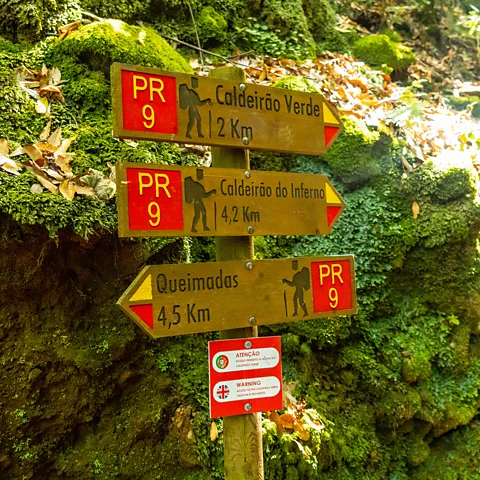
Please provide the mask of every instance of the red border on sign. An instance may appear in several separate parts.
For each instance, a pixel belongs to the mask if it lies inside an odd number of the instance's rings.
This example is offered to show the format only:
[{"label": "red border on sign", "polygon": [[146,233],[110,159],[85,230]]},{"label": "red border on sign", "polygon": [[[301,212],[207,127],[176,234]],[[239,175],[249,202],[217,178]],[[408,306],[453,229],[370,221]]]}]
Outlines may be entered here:
[{"label": "red border on sign", "polygon": [[[257,338],[246,338],[231,340],[210,341],[208,346],[209,354],[209,385],[210,407],[210,417],[215,418],[283,409],[282,392],[282,370],[281,337],[275,336]],[[213,367],[213,360],[216,354],[220,352],[240,351],[244,352],[253,351],[262,348],[273,348],[278,351],[279,361],[274,367],[220,372]],[[250,379],[264,380],[268,377],[275,377],[280,382],[280,389],[276,395],[263,398],[250,398],[245,400],[217,401],[214,394],[214,389],[216,385],[220,388],[225,385],[222,391],[224,397],[229,395],[228,388],[229,382],[235,381],[239,382]],[[252,407],[248,410],[244,407],[248,403]],[[252,343],[249,348],[245,347],[246,342]]]}]

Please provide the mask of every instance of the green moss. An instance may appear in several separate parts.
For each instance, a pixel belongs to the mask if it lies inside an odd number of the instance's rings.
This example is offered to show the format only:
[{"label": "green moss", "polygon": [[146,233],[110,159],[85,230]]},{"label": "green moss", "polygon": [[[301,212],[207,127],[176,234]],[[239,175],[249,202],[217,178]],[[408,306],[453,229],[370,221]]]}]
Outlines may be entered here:
[{"label": "green moss", "polygon": [[192,71],[187,61],[179,54],[157,33],[153,29],[131,26],[117,20],[106,20],[102,22],[94,22],[84,26],[53,46],[52,51],[52,62],[60,63],[62,57],[69,56],[87,65],[93,70],[99,70],[108,75],[111,63],[116,62],[128,63],[136,65],[155,67],[173,71],[191,73]]},{"label": "green moss", "polygon": [[362,184],[377,176],[391,166],[392,146],[391,138],[387,135],[369,131],[364,122],[350,117],[343,117],[342,121],[344,129],[343,131],[323,157],[330,166],[335,176],[338,176],[344,182],[348,184]]},{"label": "green moss", "polygon": [[197,20],[197,25],[200,37],[203,41],[207,41],[213,38],[216,42],[220,43],[224,42],[227,36],[227,22],[213,7],[209,6],[202,9]]},{"label": "green moss", "polygon": [[302,77],[289,76],[279,79],[272,85],[273,87],[312,93],[320,93],[316,86],[307,79]]},{"label": "green moss", "polygon": [[477,176],[472,167],[471,159],[467,155],[464,159],[457,152],[453,155],[444,155],[434,160],[431,160],[414,169],[410,174],[403,179],[402,184],[404,193],[409,196],[410,200],[420,202],[426,202],[445,203],[467,197],[473,199],[475,195]]},{"label": "green moss", "polygon": [[360,38],[355,42],[353,49],[353,53],[361,60],[373,66],[381,67],[382,65],[386,65],[396,70],[406,70],[415,60],[415,56],[411,49],[393,41],[386,35],[381,34],[379,35],[371,35]]},{"label": "green moss", "polygon": [[458,111],[461,111],[469,109],[471,113],[474,118],[479,119],[480,117],[480,98],[477,96],[463,96],[457,97],[453,95],[448,95],[445,97],[450,107]]},{"label": "green moss", "polygon": [[79,2],[75,0],[30,0],[19,2],[15,1],[2,3],[0,7],[0,31],[14,40],[31,42],[43,37],[48,33],[57,32],[57,28],[79,18],[81,14]]}]

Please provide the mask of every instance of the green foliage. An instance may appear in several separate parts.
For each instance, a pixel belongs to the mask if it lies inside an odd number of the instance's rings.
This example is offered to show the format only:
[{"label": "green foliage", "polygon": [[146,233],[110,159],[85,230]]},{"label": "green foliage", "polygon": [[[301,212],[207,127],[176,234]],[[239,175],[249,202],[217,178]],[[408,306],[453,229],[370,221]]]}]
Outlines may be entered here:
[{"label": "green foliage", "polygon": [[11,1],[3,2],[0,6],[0,31],[4,35],[16,41],[24,41],[31,42],[44,37],[49,33],[57,34],[57,28],[79,18],[81,10],[78,1],[74,0],[30,0],[28,1]]},{"label": "green foliage", "polygon": [[476,175],[471,166],[471,161],[469,167],[466,163],[464,166],[456,154],[454,159],[449,162],[429,161],[416,168],[407,176],[403,179],[402,184],[403,192],[412,201],[443,204],[457,200],[474,197],[476,184]]},{"label": "green foliage", "polygon": [[197,27],[201,40],[206,41],[213,39],[219,43],[225,42],[227,35],[227,22],[213,7],[209,6],[202,9],[197,20]]},{"label": "green foliage", "polygon": [[387,135],[369,131],[367,127],[363,121],[349,117],[342,119],[344,130],[323,157],[332,169],[334,175],[340,177],[346,184],[360,185],[389,170],[392,165],[392,139]]},{"label": "green foliage", "polygon": [[389,36],[382,34],[378,35],[369,35],[358,39],[353,46],[353,53],[361,60],[373,66],[381,67],[386,65],[396,70],[405,70],[414,62],[415,56],[412,50],[408,47],[402,45],[391,40]]},{"label": "green foliage", "polygon": [[235,41],[245,49],[251,49],[263,55],[269,55],[277,57],[283,57],[305,58],[314,55],[314,48],[312,43],[305,42],[303,33],[298,33],[297,31],[291,32],[286,38],[280,37],[281,31],[279,28],[273,31],[270,25],[254,17],[250,17],[247,26],[237,27]]},{"label": "green foliage", "polygon": [[88,65],[91,70],[100,71],[108,75],[111,63],[118,62],[161,68],[167,70],[190,73],[192,71],[186,60],[179,54],[157,33],[153,29],[131,26],[118,20],[108,20],[101,22],[95,22],[84,26],[53,46],[51,60],[59,64],[61,58],[69,56],[78,62]]}]

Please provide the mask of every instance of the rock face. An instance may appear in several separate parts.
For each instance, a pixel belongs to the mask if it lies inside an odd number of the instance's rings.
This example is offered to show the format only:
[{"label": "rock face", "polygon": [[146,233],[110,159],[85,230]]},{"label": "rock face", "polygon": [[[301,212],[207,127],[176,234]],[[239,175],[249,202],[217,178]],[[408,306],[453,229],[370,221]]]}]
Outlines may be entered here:
[{"label": "rock face", "polygon": [[[370,131],[362,122],[348,119],[343,134],[324,158],[251,152],[253,167],[266,170],[310,172],[328,174],[348,205],[329,237],[256,238],[257,256],[267,258],[306,255],[355,254],[360,311],[357,316],[262,327],[261,335],[282,334],[284,374],[291,399],[304,400],[311,427],[309,441],[290,433],[279,435],[275,423],[264,420],[265,471],[267,480],[320,479],[382,479],[476,478],[480,443],[477,424],[480,365],[480,262],[477,244],[480,221],[477,177],[465,159],[441,157],[437,162],[427,162],[407,174],[402,169],[402,145],[388,134]],[[222,478],[222,422],[216,442],[209,439],[207,344],[216,334],[149,340],[114,304],[143,265],[213,260],[215,249],[210,239],[119,240],[115,233],[117,223],[115,202],[79,197],[70,202],[59,195],[30,192],[35,178],[27,171],[16,177],[0,170],[0,469],[7,479],[179,479],[194,480]],[[70,149],[77,154],[72,164],[75,173],[91,167],[108,174],[107,162],[125,161],[197,165],[200,159],[165,144],[124,142],[112,139],[109,66],[113,60],[189,72],[189,63],[150,28],[134,27],[117,20],[85,25],[61,41],[48,39],[29,47],[0,38],[0,136],[13,146],[36,142],[48,119],[36,113],[34,101],[18,86],[13,74],[20,65],[35,68],[57,66],[63,74],[65,105],[52,104],[52,129],[61,126],[65,137],[76,137]],[[328,40],[319,23],[307,23],[307,15],[333,14],[327,1],[251,2],[251,12],[262,12],[262,21],[285,32],[293,25],[317,25],[307,36],[306,46]],[[239,17],[222,15],[237,10],[240,3],[230,0],[212,11],[213,2],[198,2],[203,34],[224,34]],[[140,17],[162,5],[180,29],[185,12],[172,1],[125,5],[125,17]],[[313,87],[305,80],[283,79],[277,86],[307,90]],[[121,9],[118,3],[102,5],[93,0],[84,3],[99,9]]]}]

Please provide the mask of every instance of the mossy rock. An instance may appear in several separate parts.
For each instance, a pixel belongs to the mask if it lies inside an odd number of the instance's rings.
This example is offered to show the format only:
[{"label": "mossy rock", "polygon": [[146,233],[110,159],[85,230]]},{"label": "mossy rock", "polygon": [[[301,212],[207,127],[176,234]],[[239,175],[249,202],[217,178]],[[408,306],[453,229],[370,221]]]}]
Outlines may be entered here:
[{"label": "mossy rock", "polygon": [[117,62],[160,68],[166,70],[188,73],[193,73],[187,61],[178,53],[156,32],[152,28],[135,27],[118,20],[106,20],[101,22],[95,22],[84,26],[56,44],[53,48],[52,60],[60,59],[65,56],[69,56],[89,66],[90,69],[101,71],[108,76],[111,64]]},{"label": "mossy rock", "polygon": [[342,120],[344,130],[332,145],[323,158],[330,165],[335,176],[340,177],[342,181],[348,184],[363,184],[379,174],[386,168],[392,165],[391,159],[392,153],[392,140],[388,135],[370,131],[363,121],[350,117],[343,117]]},{"label": "mossy rock", "polygon": [[435,159],[429,161],[416,168],[402,181],[403,191],[412,201],[418,201],[431,202],[443,204],[457,200],[467,198],[474,199],[476,188],[477,176],[472,164],[471,157],[467,154],[464,155],[460,152],[450,152],[446,151]]},{"label": "mossy rock", "polygon": [[209,6],[202,9],[198,18],[197,23],[198,30],[201,40],[206,41],[213,39],[219,43],[225,42],[227,35],[227,22],[213,7]]},{"label": "mossy rock", "polygon": [[386,65],[396,70],[406,70],[415,60],[415,55],[411,49],[399,43],[392,41],[390,37],[381,33],[380,35],[369,35],[358,39],[353,46],[353,52],[356,57],[372,66],[380,67]]},{"label": "mossy rock", "polygon": [[316,86],[306,78],[292,76],[288,76],[276,81],[272,86],[277,88],[281,88],[285,89],[311,93],[320,93]]}]

